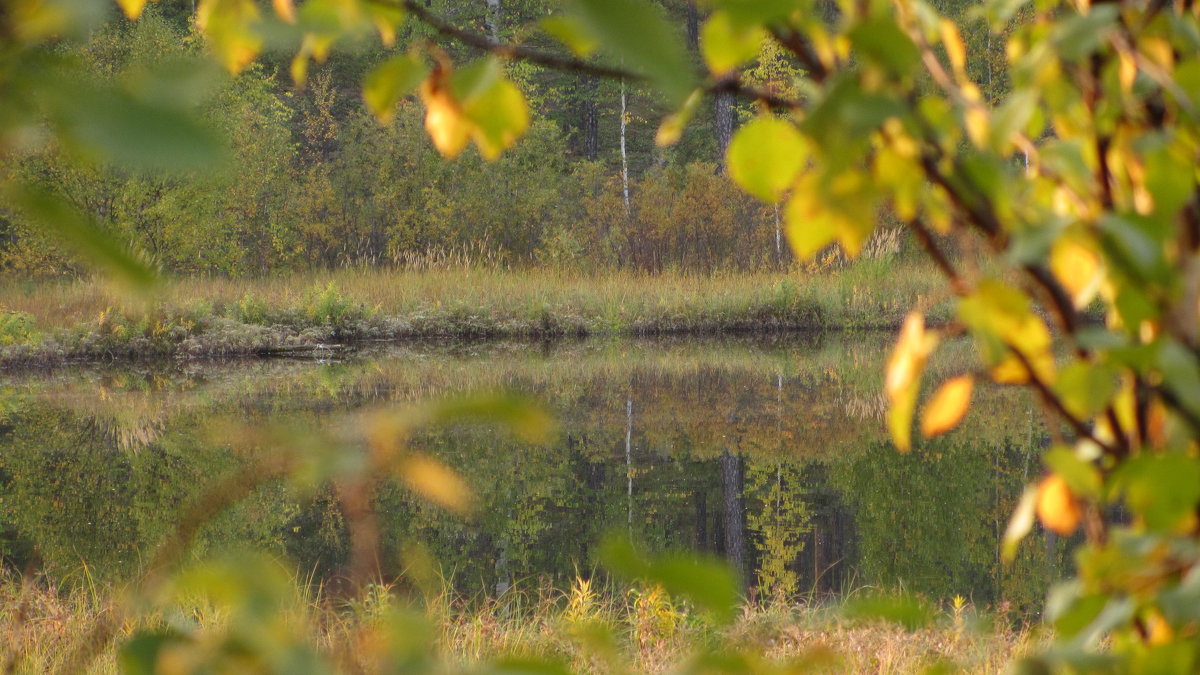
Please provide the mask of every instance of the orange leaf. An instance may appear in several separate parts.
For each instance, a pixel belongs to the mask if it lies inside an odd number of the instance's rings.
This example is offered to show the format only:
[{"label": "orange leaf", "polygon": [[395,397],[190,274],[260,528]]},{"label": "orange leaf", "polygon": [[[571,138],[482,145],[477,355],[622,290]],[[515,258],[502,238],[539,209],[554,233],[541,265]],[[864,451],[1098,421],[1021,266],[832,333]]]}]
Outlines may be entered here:
[{"label": "orange leaf", "polygon": [[414,454],[405,459],[398,468],[400,476],[410,489],[426,498],[448,509],[459,512],[465,512],[470,509],[472,497],[470,490],[464,481],[455,471],[439,461],[424,455]]},{"label": "orange leaf", "polygon": [[435,69],[433,74],[421,85],[419,93],[426,107],[425,127],[439,153],[448,159],[456,157],[466,146],[470,139],[471,126],[458,102],[454,98],[449,88],[448,74],[440,64]]},{"label": "orange leaf", "polygon": [[274,11],[280,19],[290,24],[296,23],[296,12],[293,0],[272,0]]},{"label": "orange leaf", "polygon": [[1079,503],[1063,478],[1055,474],[1043,480],[1038,487],[1036,508],[1039,519],[1045,527],[1063,536],[1071,535],[1078,527],[1082,513]]},{"label": "orange leaf", "polygon": [[926,408],[922,420],[921,432],[926,437],[932,437],[946,432],[955,427],[961,420],[968,409],[973,389],[973,378],[968,374],[947,380],[939,389]]}]

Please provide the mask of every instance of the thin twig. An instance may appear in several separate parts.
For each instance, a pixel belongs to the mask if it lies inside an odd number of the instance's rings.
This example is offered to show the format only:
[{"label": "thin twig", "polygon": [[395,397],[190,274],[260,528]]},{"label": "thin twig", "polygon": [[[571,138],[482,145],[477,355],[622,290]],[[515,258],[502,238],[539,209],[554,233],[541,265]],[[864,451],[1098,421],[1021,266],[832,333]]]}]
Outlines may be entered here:
[{"label": "thin twig", "polygon": [[[494,55],[502,59],[524,61],[556,70],[583,74],[610,79],[634,82],[646,82],[648,77],[640,73],[623,68],[603,65],[575,57],[552,53],[524,45],[494,42],[491,38],[459,27],[427,9],[415,0],[399,0],[399,5],[414,18],[431,27],[438,33],[468,46]],[[787,98],[766,90],[742,83],[737,74],[705,82],[702,88],[708,94],[728,93],[741,98],[763,103],[774,109],[798,109],[803,107],[803,102]],[[393,7],[398,6],[396,0],[368,0],[375,3]]]},{"label": "thin twig", "polygon": [[1100,440],[1084,423],[1067,410],[1062,400],[1037,374],[1027,356],[1013,345],[1007,344],[1007,348],[1012,352],[1025,369],[1028,375],[1030,383],[1039,394],[1045,404],[1051,407],[1058,416],[1064,420],[1079,437],[1084,438],[1096,444],[1107,454],[1117,456],[1116,449]]}]

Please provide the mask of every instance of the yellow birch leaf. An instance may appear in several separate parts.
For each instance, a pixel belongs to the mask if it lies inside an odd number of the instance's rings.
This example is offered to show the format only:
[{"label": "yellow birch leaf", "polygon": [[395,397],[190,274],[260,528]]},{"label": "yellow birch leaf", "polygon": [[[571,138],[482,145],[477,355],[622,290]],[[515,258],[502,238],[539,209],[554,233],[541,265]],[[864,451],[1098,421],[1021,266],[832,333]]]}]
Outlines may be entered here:
[{"label": "yellow birch leaf", "polygon": [[1122,91],[1126,94],[1130,94],[1137,76],[1137,67],[1135,58],[1128,52],[1124,50],[1118,52],[1119,62],[1119,67],[1118,71],[1119,81]]},{"label": "yellow birch leaf", "polygon": [[409,488],[424,497],[450,510],[462,513],[470,510],[472,499],[471,491],[461,477],[453,470],[436,459],[423,455],[415,454],[403,459],[397,470],[400,477]]},{"label": "yellow birch leaf", "polygon": [[801,260],[808,260],[814,257],[819,251],[833,242],[837,236],[837,226],[834,218],[824,206],[814,175],[810,172],[797,181],[792,195],[785,209],[785,235],[796,257]]},{"label": "yellow birch leaf", "polygon": [[947,53],[956,76],[961,79],[965,78],[966,48],[961,36],[956,26],[950,19],[942,18],[939,24],[939,28],[943,45]]},{"label": "yellow birch leaf", "polygon": [[1142,37],[1139,41],[1139,51],[1151,61],[1168,72],[1174,70],[1175,51],[1170,42],[1162,37]]},{"label": "yellow birch leaf", "polygon": [[1103,280],[1100,257],[1092,250],[1083,244],[1068,237],[1064,237],[1057,240],[1051,250],[1050,259],[1051,271],[1071,297],[1072,302],[1077,309],[1082,309],[1095,297]]},{"label": "yellow birch leaf", "polygon": [[766,35],[761,26],[752,26],[748,28],[741,28],[735,25],[727,12],[719,11],[713,13],[703,26],[700,37],[700,48],[703,58],[711,73],[716,76],[723,76],[757,55]]},{"label": "yellow birch leaf", "polygon": [[682,133],[702,98],[703,89],[696,89],[688,97],[679,110],[665,117],[657,130],[655,141],[656,145],[660,147],[672,146],[680,140]]},{"label": "yellow birch leaf", "polygon": [[377,3],[367,3],[366,9],[373,24],[380,36],[381,43],[386,47],[392,46],[395,42],[397,34],[397,28],[402,24],[405,15],[399,7]]},{"label": "yellow birch leaf", "polygon": [[994,280],[980,282],[975,292],[959,302],[959,316],[979,340],[983,356],[992,368],[992,376],[997,382],[1018,383],[1029,381],[1029,371],[1012,350],[1018,350],[1041,381],[1049,386],[1054,383],[1056,367],[1051,347],[1052,337],[1044,321],[1032,311],[1028,296],[1016,289]]},{"label": "yellow birch leaf", "polygon": [[964,114],[964,120],[968,135],[974,145],[981,148],[986,148],[990,138],[990,121],[988,113],[984,108],[978,106],[974,106],[967,109]]},{"label": "yellow birch leaf", "polygon": [[130,20],[134,20],[138,19],[148,0],[117,0],[118,4],[124,13]]},{"label": "yellow birch leaf", "polygon": [[[1149,645],[1154,646],[1160,646],[1169,644],[1174,640],[1175,634],[1171,626],[1159,611],[1152,609],[1147,612],[1143,620],[1147,632],[1146,640]],[[1191,514],[1194,518],[1194,513]]]},{"label": "yellow birch leaf", "polygon": [[891,436],[898,449],[905,453],[911,449],[911,424],[915,409],[921,374],[928,356],[937,345],[937,336],[926,332],[923,315],[918,312],[910,312],[905,320],[901,332],[887,365],[885,380],[885,392],[889,400],[888,425]]},{"label": "yellow birch leaf", "polygon": [[196,13],[196,22],[218,60],[231,72],[236,74],[252,63],[263,47],[263,39],[254,28],[260,17],[259,11],[253,0],[201,0]]},{"label": "yellow birch leaf", "polygon": [[925,409],[922,420],[921,431],[925,437],[931,437],[945,433],[957,425],[968,410],[973,389],[973,378],[969,375],[962,375],[946,381],[939,389]]},{"label": "yellow birch leaf", "polygon": [[743,189],[766,203],[777,202],[807,162],[810,154],[807,142],[791,122],[772,116],[760,116],[742,126],[733,136],[727,152],[727,162],[731,178]]},{"label": "yellow birch leaf", "polygon": [[306,36],[297,52],[291,61],[289,71],[294,84],[299,89],[303,89],[306,83],[310,58],[312,50],[310,42]]},{"label": "yellow birch leaf", "polygon": [[292,24],[296,23],[296,12],[293,0],[272,0],[272,5],[276,14],[279,18],[287,23]]},{"label": "yellow birch leaf", "polygon": [[448,159],[456,157],[466,146],[470,138],[471,126],[446,86],[444,70],[439,66],[432,75],[423,82],[419,90],[420,96],[426,107],[425,128],[439,153]]},{"label": "yellow birch leaf", "polygon": [[1082,511],[1075,497],[1064,479],[1054,473],[1039,484],[1037,490],[1037,515],[1043,526],[1063,536],[1068,536],[1076,530],[1081,519]]}]

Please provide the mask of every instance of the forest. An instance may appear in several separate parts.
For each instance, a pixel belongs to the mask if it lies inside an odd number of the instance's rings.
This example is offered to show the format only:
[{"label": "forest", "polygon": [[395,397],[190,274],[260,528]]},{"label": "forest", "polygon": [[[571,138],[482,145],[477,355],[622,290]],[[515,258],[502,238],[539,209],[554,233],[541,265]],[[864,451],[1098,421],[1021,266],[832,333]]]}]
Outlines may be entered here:
[{"label": "forest", "polygon": [[[415,100],[401,101],[383,126],[362,102],[362,76],[410,44],[430,40],[456,60],[474,56],[462,43],[440,37],[420,22],[405,22],[390,49],[371,43],[333,52],[326,63],[313,65],[302,88],[289,75],[292,55],[278,49],[232,79],[199,62],[204,48],[190,27],[190,4],[165,0],[149,6],[140,21],[108,20],[72,51],[83,77],[138,90],[167,64],[191,86],[202,120],[231,158],[219,171],[168,173],[75,162],[77,149],[50,144],[6,166],[6,171],[61,195],[156,268],[171,274],[260,275],[278,271],[367,266],[411,268],[445,261],[516,267],[709,273],[719,270],[782,269],[794,259],[782,237],[779,206],[765,205],[740,191],[724,173],[725,152],[735,129],[755,115],[755,104],[724,95],[705,105],[673,146],[655,144],[658,122],[669,109],[652,88],[516,62],[506,71],[529,100],[532,120],[523,142],[492,162],[472,151],[445,163],[422,128],[422,109]],[[12,210],[0,213],[0,265],[7,275],[23,278],[72,277],[85,271],[77,257]],[[438,2],[428,8],[458,25],[502,40],[518,39],[555,7],[553,2]],[[780,94],[793,94],[800,65],[767,42],[745,79]],[[988,64],[1003,57],[999,41],[977,20],[966,34],[972,52],[989,56],[972,62],[990,100],[1004,96],[1007,84]],[[691,2],[668,2],[664,7],[697,52],[700,10]],[[898,248],[899,230],[875,241],[875,253],[885,256]],[[941,10],[965,17],[967,3]]]}]

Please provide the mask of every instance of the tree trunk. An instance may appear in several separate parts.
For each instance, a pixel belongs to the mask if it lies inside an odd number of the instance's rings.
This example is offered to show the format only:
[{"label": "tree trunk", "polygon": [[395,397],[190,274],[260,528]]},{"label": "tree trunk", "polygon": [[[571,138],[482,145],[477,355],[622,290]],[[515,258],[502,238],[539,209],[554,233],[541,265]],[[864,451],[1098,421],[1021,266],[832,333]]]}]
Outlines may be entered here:
[{"label": "tree trunk", "polygon": [[581,143],[583,156],[590,161],[595,161],[598,155],[599,137],[599,122],[598,105],[594,93],[598,83],[595,77],[585,76],[578,79],[580,121],[579,126],[582,139]]},{"label": "tree trunk", "polygon": [[485,0],[487,8],[487,14],[485,20],[489,38],[493,44],[500,44],[500,17],[501,13],[500,0]]},{"label": "tree trunk", "polygon": [[625,453],[627,480],[627,529],[632,536],[633,508],[633,477],[631,447],[632,421],[632,399],[627,397],[626,404],[627,420],[625,438]]},{"label": "tree trunk", "polygon": [[620,99],[621,110],[620,123],[620,148],[623,202],[627,215],[630,209],[630,198],[628,168],[627,151],[626,143],[628,118],[627,113],[627,108],[626,85],[624,79],[621,80]]},{"label": "tree trunk", "polygon": [[726,152],[732,137],[734,121],[733,116],[733,96],[727,92],[718,92],[714,98],[714,132],[717,144],[717,161],[718,173],[724,173]]},{"label": "tree trunk", "polygon": [[744,555],[745,546],[744,535],[744,510],[742,496],[744,481],[741,457],[732,455],[726,448],[719,458],[723,498],[724,532],[726,558],[744,588],[746,580],[746,575]]},{"label": "tree trunk", "polygon": [[688,0],[686,12],[686,33],[689,47],[694,51],[698,51],[699,27],[699,14],[697,6],[694,0]]}]

